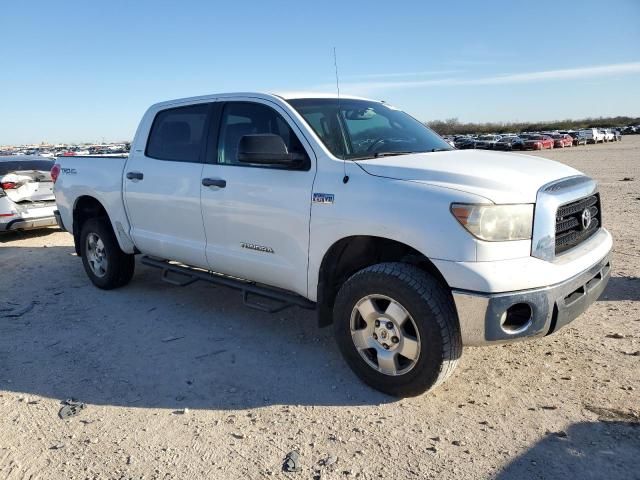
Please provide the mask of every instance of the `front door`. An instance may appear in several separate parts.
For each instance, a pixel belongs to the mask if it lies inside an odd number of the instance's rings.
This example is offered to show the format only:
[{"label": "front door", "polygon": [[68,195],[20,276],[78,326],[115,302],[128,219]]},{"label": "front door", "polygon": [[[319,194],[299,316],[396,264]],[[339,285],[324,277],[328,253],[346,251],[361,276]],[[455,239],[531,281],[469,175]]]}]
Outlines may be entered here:
[{"label": "front door", "polygon": [[[255,100],[225,102],[221,109],[217,139],[211,163],[205,164],[202,175],[202,213],[207,241],[207,260],[212,270],[289,290],[303,295],[307,295],[307,275],[311,195],[315,172],[315,159],[312,150],[286,112],[272,102]],[[289,152],[304,153],[307,159],[294,168],[271,165],[257,165],[238,162],[238,144],[244,134],[276,134],[282,137]]]}]

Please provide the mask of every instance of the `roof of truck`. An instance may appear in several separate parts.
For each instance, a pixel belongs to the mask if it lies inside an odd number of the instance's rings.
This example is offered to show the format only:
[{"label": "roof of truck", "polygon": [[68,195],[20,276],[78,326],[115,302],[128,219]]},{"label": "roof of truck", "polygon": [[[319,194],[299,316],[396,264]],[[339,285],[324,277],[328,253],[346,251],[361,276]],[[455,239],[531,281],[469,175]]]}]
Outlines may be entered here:
[{"label": "roof of truck", "polygon": [[337,93],[318,92],[300,91],[302,92],[284,92],[272,93],[286,100],[299,99],[309,98],[346,99],[350,99],[369,100],[367,98],[349,95],[340,94],[339,98]]},{"label": "roof of truck", "polygon": [[[338,99],[337,93],[315,92],[277,92],[272,93],[264,92],[227,92],[225,93],[218,93],[206,95],[182,98],[169,100],[156,103],[151,107],[159,107],[180,104],[185,104],[210,100],[218,98],[232,97],[252,97],[266,99],[277,97],[283,100],[288,100],[310,98],[308,99],[317,98]],[[340,94],[340,99],[371,100],[367,98]]]}]

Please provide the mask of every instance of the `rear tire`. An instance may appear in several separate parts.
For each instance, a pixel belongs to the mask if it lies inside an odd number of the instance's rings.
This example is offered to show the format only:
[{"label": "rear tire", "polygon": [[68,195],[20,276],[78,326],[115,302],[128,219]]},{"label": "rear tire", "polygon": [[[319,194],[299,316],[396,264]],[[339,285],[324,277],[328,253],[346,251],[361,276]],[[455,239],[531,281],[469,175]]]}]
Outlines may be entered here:
[{"label": "rear tire", "polygon": [[361,270],[346,281],[338,293],[334,308],[334,333],[339,348],[347,363],[362,380],[373,388],[390,395],[404,397],[420,395],[444,382],[453,372],[462,353],[462,343],[457,315],[448,289],[433,277],[413,265],[398,263],[382,263]]},{"label": "rear tire", "polygon": [[135,267],[135,255],[123,252],[120,248],[108,218],[93,218],[86,221],[82,227],[80,238],[80,251],[85,271],[92,282],[96,287],[107,290],[118,288],[128,284],[132,277]]}]

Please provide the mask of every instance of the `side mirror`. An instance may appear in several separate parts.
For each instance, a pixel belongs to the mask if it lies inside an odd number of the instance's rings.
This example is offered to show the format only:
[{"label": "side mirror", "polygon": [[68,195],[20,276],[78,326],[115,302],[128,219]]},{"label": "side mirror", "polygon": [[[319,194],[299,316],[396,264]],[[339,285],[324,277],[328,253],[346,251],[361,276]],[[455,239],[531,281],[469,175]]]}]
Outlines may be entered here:
[{"label": "side mirror", "polygon": [[297,153],[289,153],[283,139],[279,135],[271,134],[251,134],[242,136],[239,142],[238,149],[238,161],[242,163],[260,164],[293,165],[300,162],[306,158],[305,155]]}]

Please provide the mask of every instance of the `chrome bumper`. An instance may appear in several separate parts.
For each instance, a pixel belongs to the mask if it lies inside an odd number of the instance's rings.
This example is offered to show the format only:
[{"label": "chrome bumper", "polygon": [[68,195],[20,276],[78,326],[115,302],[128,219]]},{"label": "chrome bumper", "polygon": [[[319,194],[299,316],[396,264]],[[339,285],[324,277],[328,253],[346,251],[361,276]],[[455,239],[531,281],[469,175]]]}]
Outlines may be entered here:
[{"label": "chrome bumper", "polygon": [[[541,337],[552,333],[571,322],[586,310],[600,295],[607,285],[611,273],[610,252],[596,264],[579,274],[561,283],[543,288],[495,294],[491,294],[454,290],[452,292],[459,317],[463,346],[477,346],[515,341],[533,337]],[[526,304],[530,309],[529,319],[515,325],[509,322],[507,310],[516,305]]]},{"label": "chrome bumper", "polygon": [[11,221],[5,224],[0,224],[0,231],[7,231],[24,230],[40,228],[58,225],[54,216],[46,216],[48,217],[30,218],[25,219],[19,218]]}]

